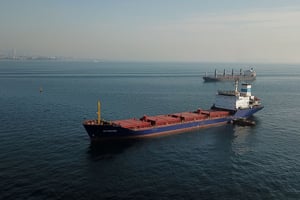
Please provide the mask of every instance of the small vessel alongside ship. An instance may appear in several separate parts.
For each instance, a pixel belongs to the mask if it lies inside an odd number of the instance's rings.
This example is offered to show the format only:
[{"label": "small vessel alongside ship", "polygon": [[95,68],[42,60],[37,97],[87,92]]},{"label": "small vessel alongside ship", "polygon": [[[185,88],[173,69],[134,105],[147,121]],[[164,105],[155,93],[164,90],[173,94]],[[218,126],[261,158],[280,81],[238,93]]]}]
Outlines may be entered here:
[{"label": "small vessel alongside ship", "polygon": [[255,121],[247,119],[248,118],[240,118],[232,120],[232,124],[238,125],[241,126],[255,126],[256,122],[255,124]]},{"label": "small vessel alongside ship", "polygon": [[263,108],[259,98],[251,94],[251,84],[243,83],[240,91],[238,91],[238,84],[236,81],[235,90],[225,91],[217,91],[215,102],[211,108],[206,110],[200,109],[190,112],[182,112],[164,115],[148,116],[144,116],[139,119],[134,118],[130,119],[108,121],[101,119],[100,102],[98,102],[98,118],[84,121],[83,125],[87,132],[92,142],[106,140],[132,138],[148,137],[187,131],[206,127],[226,124],[239,119],[246,119]]},{"label": "small vessel alongside ship", "polygon": [[242,81],[254,81],[256,78],[256,73],[253,68],[248,69],[250,70],[244,70],[244,72],[241,68],[239,74],[234,73],[234,72],[233,68],[231,74],[227,74],[225,69],[224,68],[223,74],[218,74],[217,70],[215,69],[214,75],[207,75],[207,72],[203,78],[205,82],[208,82],[225,81],[237,81],[235,80]]}]

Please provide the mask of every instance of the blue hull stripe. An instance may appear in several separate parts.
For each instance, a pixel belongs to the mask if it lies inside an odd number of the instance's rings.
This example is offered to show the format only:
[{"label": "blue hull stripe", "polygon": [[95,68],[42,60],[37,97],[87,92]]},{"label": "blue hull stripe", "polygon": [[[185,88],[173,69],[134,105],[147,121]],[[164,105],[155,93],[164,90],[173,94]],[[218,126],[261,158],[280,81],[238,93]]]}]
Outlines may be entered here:
[{"label": "blue hull stripe", "polygon": [[237,110],[233,117],[234,118],[247,118],[251,116],[255,113],[264,108],[262,107],[264,106],[258,106],[256,107],[255,107],[251,109],[243,109]]},{"label": "blue hull stripe", "polygon": [[221,124],[227,123],[232,119],[230,118],[220,118],[216,119],[200,121],[196,121],[178,124],[173,125],[165,126],[152,127],[148,129],[138,130],[133,130],[120,127],[108,126],[85,126],[86,129],[91,139],[94,140],[109,139],[118,138],[120,139],[128,137],[144,137],[157,135],[170,133],[175,132],[179,132],[190,129],[194,129]]}]

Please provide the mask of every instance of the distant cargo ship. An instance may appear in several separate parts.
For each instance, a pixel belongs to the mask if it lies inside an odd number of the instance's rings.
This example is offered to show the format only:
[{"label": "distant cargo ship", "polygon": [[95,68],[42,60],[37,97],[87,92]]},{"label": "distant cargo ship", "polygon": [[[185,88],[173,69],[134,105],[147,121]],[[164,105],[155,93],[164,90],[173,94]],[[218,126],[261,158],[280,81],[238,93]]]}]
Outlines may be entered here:
[{"label": "distant cargo ship", "polygon": [[218,91],[215,102],[211,108],[207,110],[198,109],[192,112],[183,112],[171,114],[151,116],[144,116],[139,119],[131,119],[107,121],[101,119],[100,102],[98,102],[98,119],[92,120],[87,120],[82,123],[87,132],[92,142],[104,140],[118,139],[147,137],[186,131],[205,127],[225,124],[241,118],[247,118],[263,108],[259,98],[251,95],[251,84],[242,84],[241,91],[238,91],[238,84],[236,83],[235,90],[229,91]]},{"label": "distant cargo ship", "polygon": [[205,76],[203,76],[204,81],[208,82],[225,81],[237,81],[235,80],[244,81],[252,81],[256,79],[256,72],[255,72],[252,67],[251,69],[242,71],[242,69],[240,69],[240,73],[239,74],[235,74],[233,68],[231,74],[226,74],[226,72],[225,68],[223,74],[218,74],[216,69],[214,75],[210,76],[207,75],[207,72]]}]

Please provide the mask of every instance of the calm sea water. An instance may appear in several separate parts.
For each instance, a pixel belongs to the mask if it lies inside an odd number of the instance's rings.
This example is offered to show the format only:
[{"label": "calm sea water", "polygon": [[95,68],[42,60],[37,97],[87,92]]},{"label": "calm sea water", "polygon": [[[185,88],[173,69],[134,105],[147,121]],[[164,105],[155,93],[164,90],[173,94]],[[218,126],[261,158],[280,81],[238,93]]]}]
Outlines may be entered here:
[{"label": "calm sea water", "polygon": [[219,89],[233,89],[233,83],[204,83],[200,77],[207,71],[213,72],[216,67],[220,70],[234,68],[238,71],[242,64],[202,63],[125,63],[99,62],[1,61],[0,66],[0,199],[300,199],[300,99],[300,65],[254,65],[259,77],[253,84],[253,93],[261,98],[265,108],[255,115],[256,127],[243,127],[228,125],[157,138],[90,145],[89,139],[81,123],[85,119],[96,118],[96,103],[99,98],[102,103],[102,116],[106,119],[118,119],[140,117],[145,114],[152,115],[194,110],[198,108],[208,108],[213,104],[215,92]]}]

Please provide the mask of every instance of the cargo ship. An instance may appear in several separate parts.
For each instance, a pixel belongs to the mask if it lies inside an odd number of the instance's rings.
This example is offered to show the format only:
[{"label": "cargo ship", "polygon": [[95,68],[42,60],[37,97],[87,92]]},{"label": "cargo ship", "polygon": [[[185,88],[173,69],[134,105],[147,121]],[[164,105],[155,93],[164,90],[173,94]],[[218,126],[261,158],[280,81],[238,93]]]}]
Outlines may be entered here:
[{"label": "cargo ship", "polygon": [[199,109],[189,112],[181,112],[170,114],[151,116],[144,116],[138,119],[135,118],[129,119],[108,121],[101,119],[101,106],[98,100],[98,119],[84,120],[83,125],[89,135],[91,142],[101,141],[106,140],[136,138],[157,136],[165,134],[171,134],[181,132],[212,126],[216,126],[226,124],[238,119],[246,119],[263,108],[263,107],[259,98],[251,94],[251,84],[247,83],[242,83],[240,92],[238,90],[238,83],[236,82],[234,90],[224,91],[217,91],[215,102],[210,109],[202,110],[204,109]]},{"label": "cargo ship", "polygon": [[234,72],[233,68],[231,74],[227,74],[225,69],[224,68],[223,74],[218,74],[217,70],[215,69],[214,75],[210,75],[210,76],[205,73],[205,76],[203,76],[204,81],[207,82],[225,81],[237,81],[235,80],[242,81],[254,81],[256,78],[256,73],[253,68],[248,69],[250,70],[244,70],[244,72],[241,68],[239,74],[234,73]]}]

